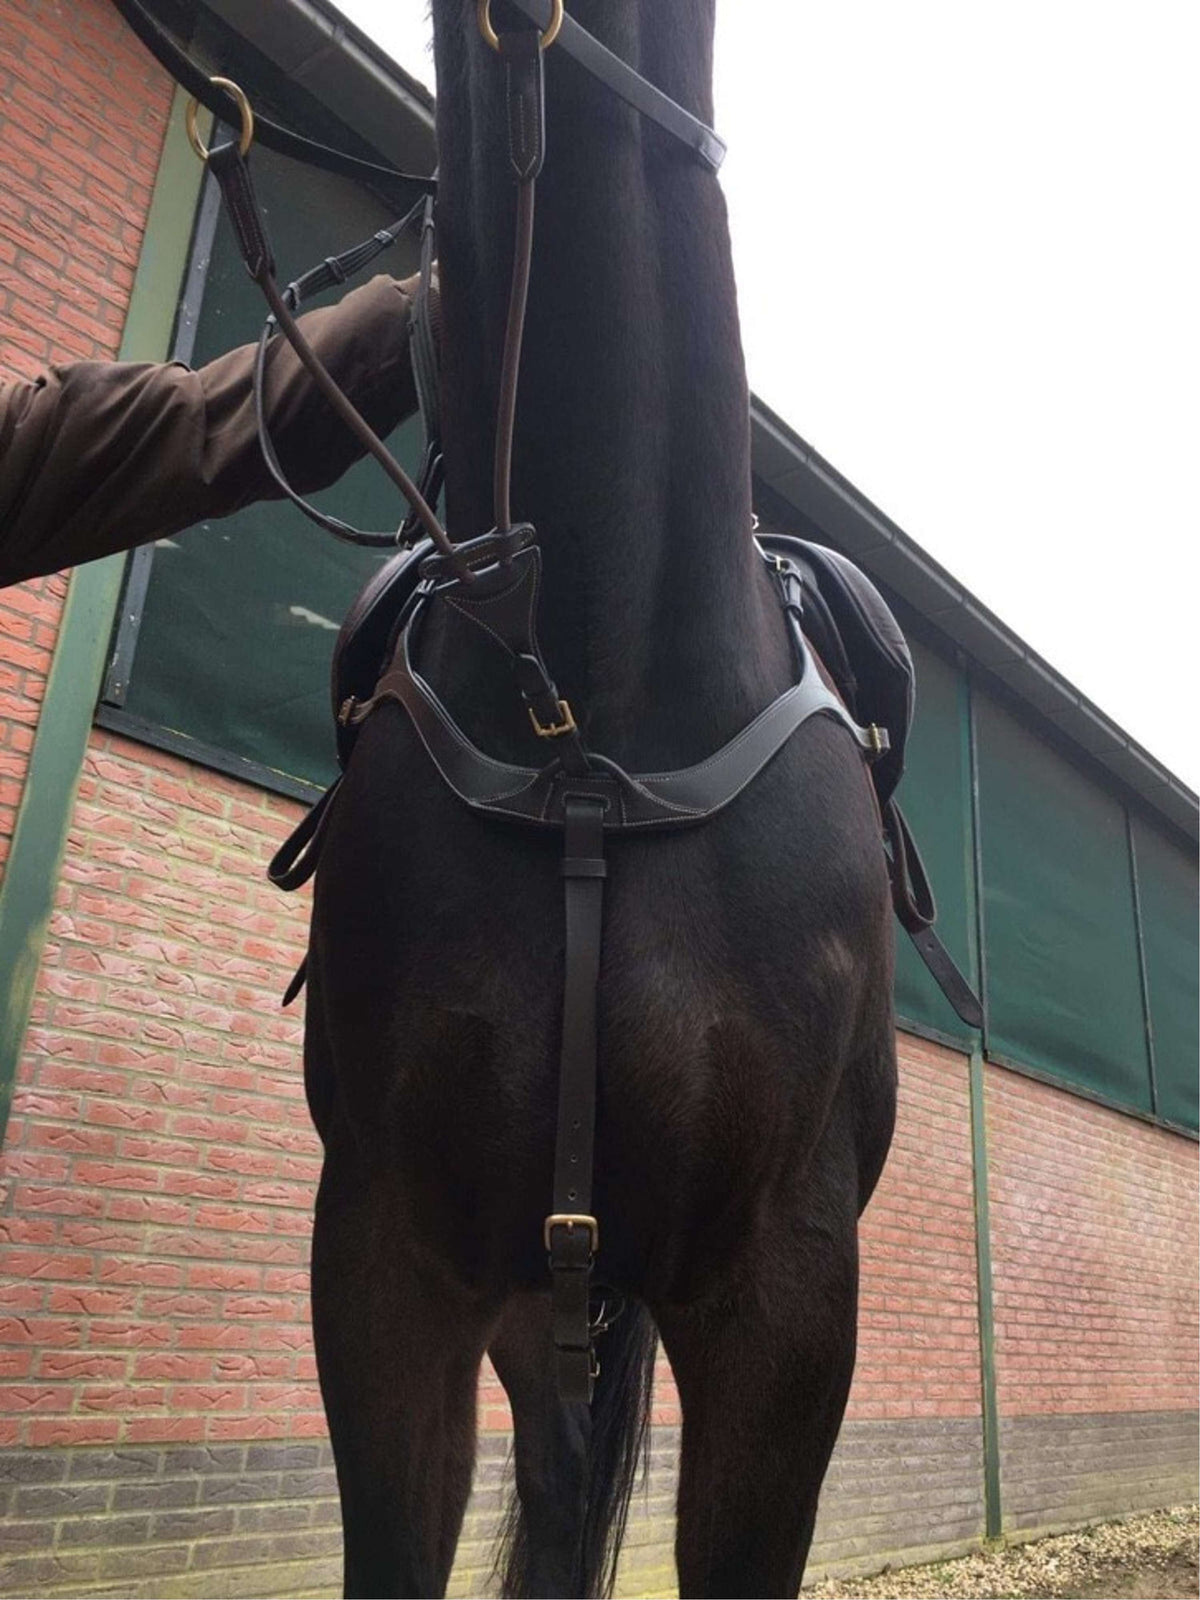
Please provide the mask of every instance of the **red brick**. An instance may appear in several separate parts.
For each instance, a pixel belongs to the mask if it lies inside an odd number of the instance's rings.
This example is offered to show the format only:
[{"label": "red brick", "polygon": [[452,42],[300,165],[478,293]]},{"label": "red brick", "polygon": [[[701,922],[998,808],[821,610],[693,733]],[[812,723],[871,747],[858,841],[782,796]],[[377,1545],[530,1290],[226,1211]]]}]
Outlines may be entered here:
[{"label": "red brick", "polygon": [[130,1419],[126,1426],[124,1436],[130,1444],[180,1442],[197,1442],[206,1438],[206,1422],[203,1416],[162,1416],[158,1417],[137,1417]]},{"label": "red brick", "polygon": [[106,1444],[116,1442],[121,1435],[120,1419],[71,1416],[51,1419],[33,1419],[28,1426],[28,1443],[34,1446],[71,1446],[87,1444]]},{"label": "red brick", "polygon": [[19,1384],[0,1384],[0,1410],[24,1414],[64,1411],[71,1409],[73,1396],[71,1390],[64,1386],[42,1386]]},{"label": "red brick", "polygon": [[91,1317],[103,1316],[132,1309],[135,1296],[126,1290],[86,1288],[70,1288],[61,1287],[50,1290],[47,1302],[48,1310]]},{"label": "red brick", "polygon": [[256,1265],[225,1262],[212,1262],[189,1267],[187,1278],[189,1288],[235,1290],[248,1290],[263,1288],[263,1269]]},{"label": "red brick", "polygon": [[90,1412],[109,1412],[122,1414],[130,1410],[160,1409],[166,1406],[166,1389],[157,1385],[126,1385],[115,1386],[109,1385],[84,1386],[79,1393],[79,1404],[81,1408]]},{"label": "red brick", "polygon": [[90,1343],[95,1346],[108,1346],[124,1348],[160,1348],[168,1346],[174,1341],[176,1330],[174,1325],[168,1322],[155,1323],[141,1320],[109,1320],[99,1316],[90,1324]]},{"label": "red brick", "polygon": [[33,1316],[17,1318],[11,1317],[0,1317],[0,1344],[22,1344],[29,1343],[41,1346],[48,1346],[59,1351],[68,1350],[82,1341],[84,1324],[74,1320]]},{"label": "red brick", "polygon": [[81,1281],[93,1279],[95,1267],[92,1255],[73,1255],[22,1249],[0,1249],[0,1275],[29,1280]]},{"label": "red brick", "polygon": [[73,1381],[124,1377],[127,1365],[125,1356],[75,1352],[44,1352],[39,1357],[38,1374],[41,1378]]}]

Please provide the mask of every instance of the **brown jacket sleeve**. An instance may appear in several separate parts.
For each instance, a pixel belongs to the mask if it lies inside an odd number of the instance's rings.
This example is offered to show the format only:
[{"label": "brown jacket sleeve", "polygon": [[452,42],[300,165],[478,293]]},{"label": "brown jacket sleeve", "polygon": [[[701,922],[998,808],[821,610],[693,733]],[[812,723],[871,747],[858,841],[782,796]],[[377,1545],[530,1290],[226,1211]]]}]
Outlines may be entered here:
[{"label": "brown jacket sleeve", "polygon": [[[280,497],[260,455],[252,393],[253,347],[246,345],[194,372],[180,364],[82,363],[52,368],[34,383],[0,386],[0,585],[15,583],[170,534],[198,521],[221,517],[256,499]],[[379,435],[384,436],[417,406],[409,356],[409,308],[416,280],[397,281],[381,276],[300,320],[319,357]],[[363,452],[352,435],[329,410],[286,341],[277,337],[269,351],[265,391],[272,434],[285,474],[305,494],[334,482]]]}]

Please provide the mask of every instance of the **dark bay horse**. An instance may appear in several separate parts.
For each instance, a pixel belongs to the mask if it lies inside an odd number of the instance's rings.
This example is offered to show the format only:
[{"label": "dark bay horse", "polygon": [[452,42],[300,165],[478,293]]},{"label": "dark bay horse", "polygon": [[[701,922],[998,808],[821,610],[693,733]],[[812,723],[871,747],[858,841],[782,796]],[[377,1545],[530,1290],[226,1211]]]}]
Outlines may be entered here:
[{"label": "dark bay horse", "polygon": [[[320,1374],[341,1484],[348,1594],[442,1594],[472,1479],[478,1367],[489,1351],[513,1404],[517,1495],[504,1579],[508,1594],[592,1594],[610,1584],[646,1417],[656,1329],[670,1358],[684,1410],[676,1556],[683,1595],[795,1595],[855,1362],[858,1217],[879,1176],[892,1132],[895,1077],[889,887],[868,774],[847,732],[826,717],[807,722],[738,800],[700,828],[612,843],[600,983],[595,1212],[602,1228],[596,1274],[630,1300],[599,1346],[602,1368],[592,1406],[560,1403],[554,1386],[542,1222],[550,1206],[564,958],[558,840],[471,814],[443,785],[400,707],[389,703],[365,723],[326,837],[313,914],[306,1066],[309,1101],[326,1150],[313,1245],[313,1312]],[[715,178],[551,47],[546,54],[548,153],[541,180],[513,472],[513,507],[538,527],[545,557],[540,629],[546,657],[592,748],[635,770],[663,771],[703,760],[793,681],[788,635],[751,537],[749,412],[724,203]],[[511,265],[514,199],[504,162],[503,69],[477,31],[474,0],[433,0],[439,97],[442,396],[448,531],[459,541],[491,527],[492,434]],[[577,0],[576,19],[676,100],[711,121],[712,0]],[[445,612],[428,623],[419,664],[469,736],[501,759],[544,762],[510,682],[480,636]],[[516,21],[496,0],[497,27]]]}]

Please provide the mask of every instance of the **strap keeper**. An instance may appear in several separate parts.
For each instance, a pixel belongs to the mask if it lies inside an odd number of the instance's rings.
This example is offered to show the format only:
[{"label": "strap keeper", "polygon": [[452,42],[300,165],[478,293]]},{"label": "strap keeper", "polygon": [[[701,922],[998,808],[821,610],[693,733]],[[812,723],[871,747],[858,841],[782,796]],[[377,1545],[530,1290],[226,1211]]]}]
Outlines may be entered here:
[{"label": "strap keeper", "polygon": [[561,863],[561,873],[563,877],[603,879],[607,877],[607,862],[602,858],[576,857],[564,857]]}]

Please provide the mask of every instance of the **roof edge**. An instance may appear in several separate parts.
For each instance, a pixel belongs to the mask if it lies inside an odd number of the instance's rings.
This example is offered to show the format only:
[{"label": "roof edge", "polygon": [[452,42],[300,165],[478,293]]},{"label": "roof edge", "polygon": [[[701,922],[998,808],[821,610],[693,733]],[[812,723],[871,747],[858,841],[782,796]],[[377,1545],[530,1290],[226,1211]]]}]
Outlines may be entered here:
[{"label": "roof edge", "polygon": [[872,576],[913,606],[980,667],[1057,728],[1064,738],[1196,843],[1200,839],[1200,797],[1028,645],[762,401],[751,396],[753,470],[755,476],[804,516],[815,522]]}]

